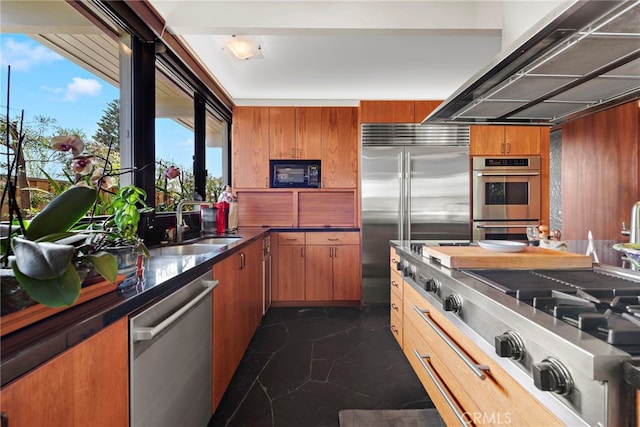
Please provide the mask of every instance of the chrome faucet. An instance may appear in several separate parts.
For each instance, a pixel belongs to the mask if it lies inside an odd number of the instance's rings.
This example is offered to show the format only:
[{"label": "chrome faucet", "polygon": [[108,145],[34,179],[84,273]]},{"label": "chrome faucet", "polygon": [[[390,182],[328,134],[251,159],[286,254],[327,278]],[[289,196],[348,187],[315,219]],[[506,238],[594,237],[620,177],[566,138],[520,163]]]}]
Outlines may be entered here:
[{"label": "chrome faucet", "polygon": [[181,200],[178,204],[176,210],[176,243],[183,243],[183,233],[186,226],[182,225],[183,221],[182,210],[184,206],[189,205],[193,206],[204,205],[212,205],[213,202],[201,200]]}]

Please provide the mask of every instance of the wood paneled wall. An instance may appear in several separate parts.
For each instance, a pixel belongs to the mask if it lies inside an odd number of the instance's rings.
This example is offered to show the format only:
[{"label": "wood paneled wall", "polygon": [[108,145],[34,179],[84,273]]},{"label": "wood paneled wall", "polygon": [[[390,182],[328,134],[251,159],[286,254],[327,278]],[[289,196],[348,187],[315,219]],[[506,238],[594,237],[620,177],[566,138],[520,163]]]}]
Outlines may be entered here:
[{"label": "wood paneled wall", "polygon": [[625,239],[621,234],[623,221],[629,226],[631,207],[640,197],[640,103],[635,101],[569,122],[562,126],[562,207],[563,239],[586,239],[588,231],[592,230],[595,239]]}]

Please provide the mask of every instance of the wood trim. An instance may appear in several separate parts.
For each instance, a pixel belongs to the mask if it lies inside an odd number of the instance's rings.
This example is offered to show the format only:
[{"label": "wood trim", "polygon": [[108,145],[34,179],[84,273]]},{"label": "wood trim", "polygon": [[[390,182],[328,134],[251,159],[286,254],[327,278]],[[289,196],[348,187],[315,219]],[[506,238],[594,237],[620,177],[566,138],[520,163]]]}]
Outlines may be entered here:
[{"label": "wood trim", "polygon": [[414,108],[415,113],[414,114],[414,119],[415,123],[420,123],[433,111],[442,103],[442,100],[416,100]]}]

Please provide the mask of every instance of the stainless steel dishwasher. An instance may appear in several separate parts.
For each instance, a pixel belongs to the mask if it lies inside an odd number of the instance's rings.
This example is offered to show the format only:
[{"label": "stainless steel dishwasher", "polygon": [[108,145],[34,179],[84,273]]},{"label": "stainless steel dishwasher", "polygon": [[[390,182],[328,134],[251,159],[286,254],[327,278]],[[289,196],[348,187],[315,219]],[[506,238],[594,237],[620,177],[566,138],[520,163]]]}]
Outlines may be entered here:
[{"label": "stainless steel dishwasher", "polygon": [[212,291],[219,282],[211,280],[213,272],[209,271],[179,290],[140,313],[130,318],[130,425],[134,427],[189,426],[206,426],[212,414]]}]

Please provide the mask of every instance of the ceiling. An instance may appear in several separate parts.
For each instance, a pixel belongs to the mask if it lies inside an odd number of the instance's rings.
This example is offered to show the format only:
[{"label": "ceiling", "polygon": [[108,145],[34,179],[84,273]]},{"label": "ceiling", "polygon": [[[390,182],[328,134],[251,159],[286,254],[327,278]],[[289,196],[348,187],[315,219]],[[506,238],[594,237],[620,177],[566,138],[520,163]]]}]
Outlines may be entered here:
[{"label": "ceiling", "polygon": [[[505,42],[515,39],[561,2],[550,0],[528,1],[434,1],[430,0],[396,1],[354,0],[297,1],[203,0],[149,0],[166,24],[164,31],[178,36],[209,70],[213,77],[233,100],[236,105],[357,105],[358,100],[411,99],[445,99],[500,52]],[[241,60],[232,57],[223,41],[233,35],[258,37],[262,58]]]}]

